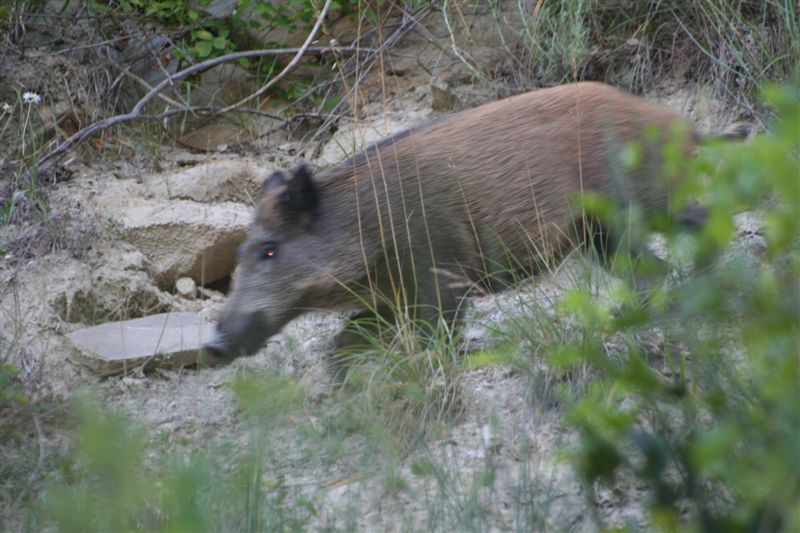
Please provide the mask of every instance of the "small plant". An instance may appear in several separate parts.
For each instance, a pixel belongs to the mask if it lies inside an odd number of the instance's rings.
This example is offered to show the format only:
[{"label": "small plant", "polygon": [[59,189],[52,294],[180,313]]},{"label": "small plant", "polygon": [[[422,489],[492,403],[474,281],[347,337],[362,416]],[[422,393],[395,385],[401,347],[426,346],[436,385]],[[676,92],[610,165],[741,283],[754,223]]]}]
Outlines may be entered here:
[{"label": "small plant", "polygon": [[[438,327],[411,318],[399,308],[392,319],[380,317],[355,319],[348,327],[365,342],[344,354],[335,356],[335,370],[344,387],[346,398],[341,398],[358,413],[358,418],[374,428],[381,427],[386,436],[402,449],[416,444],[430,432],[434,432],[453,417],[458,408],[458,377],[461,367],[458,351],[459,343],[441,322]],[[399,304],[385,300],[387,305],[397,309]]]},{"label": "small plant", "polygon": [[0,463],[0,528],[11,531],[20,528],[26,521],[33,529],[37,529],[38,517],[31,511],[47,473],[56,468],[56,463],[62,456],[59,451],[48,445],[53,430],[59,426],[68,415],[61,402],[38,389],[20,361],[19,338],[7,339],[0,335],[0,455],[3,459]]},{"label": "small plant", "polygon": [[213,531],[239,529],[251,531],[301,531],[316,512],[313,501],[289,488],[281,477],[269,478],[265,468],[272,452],[265,437],[280,427],[303,403],[303,390],[294,384],[276,379],[251,377],[236,380],[232,388],[241,407],[257,425],[251,442],[236,457],[223,445],[215,454],[213,446],[182,453],[178,456],[170,453],[151,455],[152,440],[144,429],[124,416],[102,409],[86,398],[76,403],[77,425],[73,449],[62,461],[60,475],[51,479],[42,495],[38,519],[61,530],[118,531],[140,529],[151,531]]},{"label": "small plant", "polygon": [[[26,91],[18,95],[17,102],[13,105],[6,102],[0,104],[0,139],[7,134],[16,138],[16,142],[9,144],[2,155],[22,163],[36,159],[39,155],[43,142],[41,135],[41,119],[36,111],[42,102],[41,96],[34,91]],[[12,179],[5,182],[0,188],[0,197],[2,201],[0,208],[0,224],[7,224],[20,220],[25,212],[32,212],[47,222],[50,209],[47,195],[40,183],[36,172],[27,170],[24,164],[19,164]]]},{"label": "small plant", "polygon": [[[178,32],[176,53],[180,59],[190,59],[201,60],[231,52],[237,49],[237,42],[241,44],[253,40],[247,36],[247,31],[257,31],[266,34],[277,28],[282,28],[290,34],[310,28],[323,3],[315,0],[290,0],[286,2],[276,2],[269,0],[238,0],[228,14],[213,15],[207,10],[212,0],[191,1],[186,0],[124,0],[111,4],[104,2],[90,2],[89,14],[98,15],[142,16],[154,19],[168,28],[176,28]],[[345,15],[355,13],[362,7],[368,9],[362,0],[334,0],[331,5],[331,10]],[[239,62],[246,69],[252,65],[247,58]]]},{"label": "small plant", "polygon": [[230,30],[226,28],[224,19],[209,16],[201,10],[211,3],[207,0],[196,2],[191,2],[184,0],[123,0],[114,4],[95,2],[89,3],[89,13],[95,16],[103,15],[108,16],[121,15],[130,16],[139,14],[154,19],[167,26],[181,28],[181,37],[178,41],[177,55],[183,58],[189,57],[199,59],[230,52],[235,48],[229,38]]}]

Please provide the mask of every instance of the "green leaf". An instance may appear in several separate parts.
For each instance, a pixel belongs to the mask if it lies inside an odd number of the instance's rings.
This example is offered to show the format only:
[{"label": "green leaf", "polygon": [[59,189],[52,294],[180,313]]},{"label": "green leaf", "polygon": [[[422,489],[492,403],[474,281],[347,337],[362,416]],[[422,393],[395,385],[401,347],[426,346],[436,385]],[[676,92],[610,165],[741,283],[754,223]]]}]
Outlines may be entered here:
[{"label": "green leaf", "polygon": [[555,368],[563,368],[575,365],[587,359],[588,359],[585,351],[580,346],[572,345],[566,345],[568,346],[559,347],[547,352],[547,362]]},{"label": "green leaf", "polygon": [[193,49],[198,58],[204,58],[210,55],[213,49],[212,44],[208,41],[200,41],[194,44]]},{"label": "green leaf", "polygon": [[206,30],[200,29],[195,32],[195,37],[199,39],[210,41],[210,40],[215,39],[214,38],[213,34]]},{"label": "green leaf", "polygon": [[721,246],[727,245],[735,229],[734,221],[729,213],[718,210],[714,210],[710,215],[709,219],[706,224],[706,231],[716,245]]},{"label": "green leaf", "polygon": [[599,480],[608,482],[612,481],[617,470],[624,462],[624,455],[615,444],[592,431],[585,431],[582,436],[576,456],[578,469],[586,479],[593,482]]},{"label": "green leaf", "polygon": [[222,50],[224,50],[226,46],[228,41],[223,37],[216,37],[212,42],[214,48]]},{"label": "green leaf", "polygon": [[644,150],[641,144],[636,142],[631,142],[624,148],[622,153],[623,163],[626,169],[631,172],[640,169],[644,160]]},{"label": "green leaf", "polygon": [[742,437],[735,428],[725,425],[705,431],[699,435],[691,450],[691,459],[698,470],[717,474],[724,473],[726,466],[731,454]]}]

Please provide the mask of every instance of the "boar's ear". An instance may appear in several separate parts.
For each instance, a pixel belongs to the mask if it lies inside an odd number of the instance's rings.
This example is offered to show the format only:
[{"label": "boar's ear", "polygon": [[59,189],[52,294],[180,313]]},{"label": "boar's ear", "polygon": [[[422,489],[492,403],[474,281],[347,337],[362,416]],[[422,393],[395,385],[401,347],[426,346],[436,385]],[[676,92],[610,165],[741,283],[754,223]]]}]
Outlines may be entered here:
[{"label": "boar's ear", "polygon": [[310,168],[307,164],[303,163],[294,168],[284,190],[279,197],[280,204],[292,213],[299,213],[303,212],[313,214],[317,207],[318,203],[318,194],[316,186],[312,178],[312,172]]},{"label": "boar's ear", "polygon": [[275,188],[282,186],[286,183],[287,179],[284,173],[280,171],[275,171],[266,178],[262,184],[260,192],[262,195],[268,191]]}]

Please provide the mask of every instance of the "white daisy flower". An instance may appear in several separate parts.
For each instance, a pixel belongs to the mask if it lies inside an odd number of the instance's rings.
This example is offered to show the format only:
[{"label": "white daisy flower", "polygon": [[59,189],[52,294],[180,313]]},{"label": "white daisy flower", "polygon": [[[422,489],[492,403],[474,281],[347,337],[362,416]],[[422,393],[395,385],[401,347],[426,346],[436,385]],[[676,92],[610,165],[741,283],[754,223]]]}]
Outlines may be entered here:
[{"label": "white daisy flower", "polygon": [[22,94],[23,103],[27,104],[31,104],[38,105],[41,101],[41,97],[37,93],[28,91]]}]

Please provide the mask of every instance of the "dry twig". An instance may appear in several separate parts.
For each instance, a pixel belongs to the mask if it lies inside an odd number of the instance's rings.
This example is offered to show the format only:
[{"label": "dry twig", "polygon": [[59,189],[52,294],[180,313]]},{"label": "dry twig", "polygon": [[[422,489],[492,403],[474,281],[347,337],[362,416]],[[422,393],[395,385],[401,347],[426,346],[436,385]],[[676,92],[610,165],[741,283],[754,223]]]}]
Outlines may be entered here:
[{"label": "dry twig", "polygon": [[[329,113],[329,117],[312,138],[317,139],[320,132],[330,125],[330,120],[338,115],[338,110],[360,85],[362,81],[370,71],[371,66],[379,59],[381,54],[396,43],[422,20],[432,10],[432,4],[427,4],[412,14],[404,11],[402,20],[398,26],[377,48],[364,50],[369,50],[369,54],[363,63],[354,66],[350,65],[341,68],[340,76],[344,78],[354,73],[358,73],[358,77],[348,90],[345,96],[333,108]],[[313,89],[309,89],[301,98],[310,94]],[[328,84],[332,82],[324,82]]]},{"label": "dry twig", "polygon": [[[369,52],[373,50],[357,47],[310,47],[316,37],[333,0],[326,0],[317,21],[300,48],[241,51],[224,55],[195,64],[164,79],[141,98],[129,113],[118,115],[100,120],[78,131],[40,159],[35,166],[39,173],[47,169],[69,149],[82,142],[98,132],[113,126],[136,120],[149,120],[163,118],[174,113],[177,110],[171,110],[164,113],[149,115],[143,113],[145,106],[162,91],[178,80],[225,62],[246,58],[285,55],[295,55],[287,66],[277,75],[264,84],[259,90],[238,102],[218,110],[219,114],[232,111],[263,94],[289,73],[306,53],[326,54],[331,53],[354,53]],[[192,111],[192,107],[185,107],[179,111]]]}]

